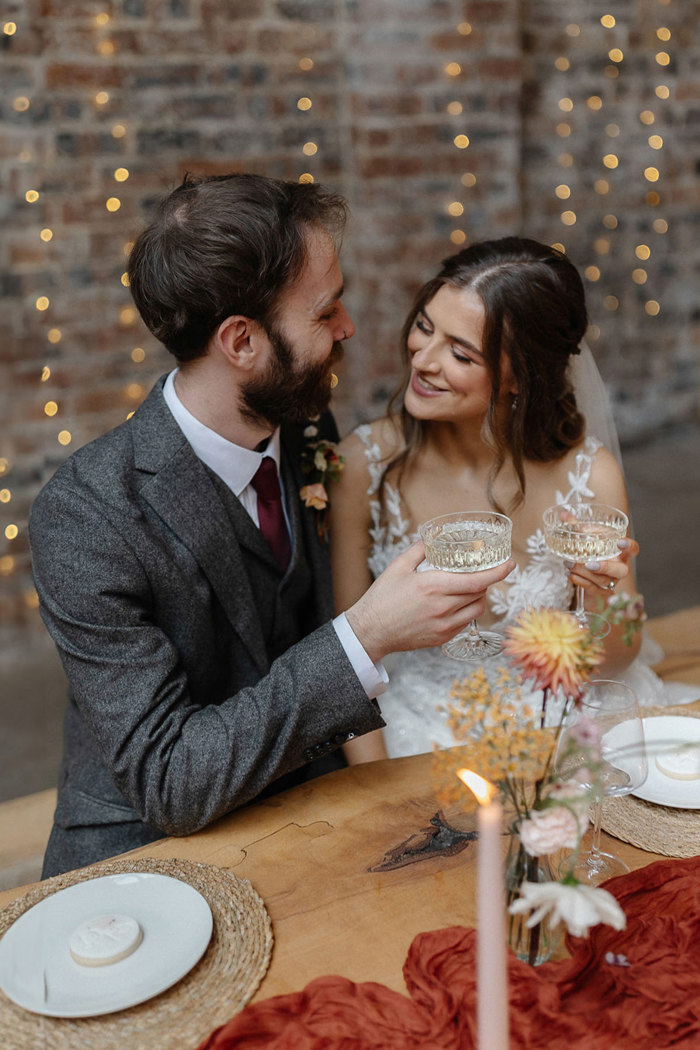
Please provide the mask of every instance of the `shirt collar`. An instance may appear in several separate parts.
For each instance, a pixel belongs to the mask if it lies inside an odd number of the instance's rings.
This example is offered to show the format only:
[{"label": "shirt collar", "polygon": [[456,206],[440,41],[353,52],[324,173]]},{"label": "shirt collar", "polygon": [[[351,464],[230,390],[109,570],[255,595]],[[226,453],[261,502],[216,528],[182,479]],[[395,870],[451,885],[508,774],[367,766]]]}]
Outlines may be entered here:
[{"label": "shirt collar", "polygon": [[247,449],[228,440],[196,419],[181,402],[175,390],[174,381],[178,368],[168,375],[163,388],[163,394],[167,405],[197,457],[215,472],[237,496],[249,485],[265,455],[273,459],[279,472],[280,460],[280,429],[275,429],[264,452]]}]

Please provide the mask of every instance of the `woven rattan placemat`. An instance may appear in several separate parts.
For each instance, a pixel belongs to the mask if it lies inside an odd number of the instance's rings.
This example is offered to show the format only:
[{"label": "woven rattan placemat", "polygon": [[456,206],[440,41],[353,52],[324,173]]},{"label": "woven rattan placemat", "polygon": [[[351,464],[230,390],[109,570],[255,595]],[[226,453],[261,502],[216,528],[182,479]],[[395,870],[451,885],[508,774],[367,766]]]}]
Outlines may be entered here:
[{"label": "woven rattan placemat", "polygon": [[[606,832],[621,840],[648,851],[670,857],[683,858],[700,854],[700,809],[682,809],[655,804],[631,795],[604,800],[601,825]],[[672,707],[642,708],[642,717],[652,717],[660,715],[677,715],[697,718],[700,712],[682,705]]]},{"label": "woven rattan placemat", "polygon": [[207,900],[213,915],[213,934],[207,950],[195,967],[173,987],[138,1006],[99,1017],[78,1019],[45,1017],[28,1012],[11,1001],[0,991],[0,1044],[3,1050],[191,1050],[214,1029],[228,1020],[249,1001],[268,969],[273,943],[270,919],[262,901],[249,882],[239,878],[227,869],[183,860],[162,860],[147,858],[100,863],[47,880],[0,912],[0,936],[25,911],[56,891],[91,878],[134,871],[166,875],[189,883]]}]

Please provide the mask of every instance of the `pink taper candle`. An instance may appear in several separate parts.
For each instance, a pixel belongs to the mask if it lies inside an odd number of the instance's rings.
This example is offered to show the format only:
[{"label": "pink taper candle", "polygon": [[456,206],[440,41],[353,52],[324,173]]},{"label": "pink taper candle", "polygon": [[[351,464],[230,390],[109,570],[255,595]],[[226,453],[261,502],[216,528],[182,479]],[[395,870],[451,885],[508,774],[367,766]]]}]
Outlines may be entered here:
[{"label": "pink taper candle", "polygon": [[496,789],[480,776],[463,768],[457,774],[464,784],[471,789],[479,801],[478,816],[477,886],[477,1016],[478,1050],[508,1050],[509,1037],[505,915],[505,894],[502,849],[502,806],[494,796]]}]

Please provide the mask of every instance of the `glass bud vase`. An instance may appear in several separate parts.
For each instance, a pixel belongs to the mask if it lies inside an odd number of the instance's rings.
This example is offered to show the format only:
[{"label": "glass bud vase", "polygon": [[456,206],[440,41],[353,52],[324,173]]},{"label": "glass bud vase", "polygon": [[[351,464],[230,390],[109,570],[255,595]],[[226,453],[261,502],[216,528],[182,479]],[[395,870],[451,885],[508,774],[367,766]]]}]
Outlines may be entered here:
[{"label": "glass bud vase", "polygon": [[[548,917],[531,927],[527,927],[528,913],[513,915],[507,912],[507,928],[508,944],[518,959],[536,967],[548,960],[559,944],[562,932],[560,926],[550,927]],[[532,857],[526,852],[515,829],[511,833],[505,869],[506,908],[520,896],[520,886],[523,881],[536,882],[556,881],[548,856]]]}]

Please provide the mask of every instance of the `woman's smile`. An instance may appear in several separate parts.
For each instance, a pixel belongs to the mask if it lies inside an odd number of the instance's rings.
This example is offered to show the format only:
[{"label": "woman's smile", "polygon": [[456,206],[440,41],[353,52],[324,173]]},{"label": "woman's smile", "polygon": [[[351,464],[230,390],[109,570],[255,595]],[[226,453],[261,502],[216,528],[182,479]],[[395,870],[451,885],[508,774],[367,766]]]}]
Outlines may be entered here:
[{"label": "woman's smile", "polygon": [[435,396],[446,392],[443,388],[439,388],[433,385],[432,382],[423,376],[418,372],[414,370],[412,374],[411,383],[411,387],[418,396],[425,397]]}]

